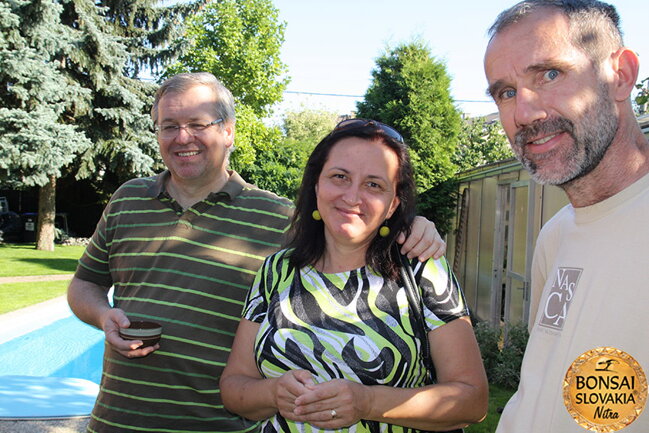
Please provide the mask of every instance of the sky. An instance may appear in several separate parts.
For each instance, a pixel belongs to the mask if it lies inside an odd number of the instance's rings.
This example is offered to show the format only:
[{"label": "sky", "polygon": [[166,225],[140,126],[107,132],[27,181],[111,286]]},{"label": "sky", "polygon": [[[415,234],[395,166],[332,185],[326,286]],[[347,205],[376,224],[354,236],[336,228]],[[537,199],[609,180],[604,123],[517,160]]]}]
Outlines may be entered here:
[{"label": "sky", "polygon": [[[283,101],[275,110],[278,115],[287,110],[298,111],[305,108],[326,110],[345,115],[355,109],[356,101],[361,100],[371,81],[371,72],[375,65],[375,60],[390,47],[418,38],[427,44],[433,56],[445,63],[451,79],[451,93],[458,107],[471,116],[493,113],[498,110],[484,92],[487,86],[483,68],[483,55],[488,41],[487,30],[501,11],[514,4],[516,0],[471,0],[457,1],[419,0],[274,0],[274,5],[279,11],[280,20],[286,22],[285,39],[280,57],[288,67],[289,82]],[[641,63],[639,79],[649,77],[649,0],[620,0],[611,2],[620,14],[625,44],[639,54]]]}]

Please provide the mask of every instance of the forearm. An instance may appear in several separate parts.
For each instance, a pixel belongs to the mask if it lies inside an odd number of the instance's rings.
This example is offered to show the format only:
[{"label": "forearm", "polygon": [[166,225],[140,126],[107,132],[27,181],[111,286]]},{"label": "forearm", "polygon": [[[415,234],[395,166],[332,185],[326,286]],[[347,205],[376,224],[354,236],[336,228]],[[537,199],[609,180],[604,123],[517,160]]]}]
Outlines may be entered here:
[{"label": "forearm", "polygon": [[486,390],[480,387],[461,382],[450,382],[418,388],[397,388],[385,386],[367,386],[370,401],[368,419],[425,430],[446,430],[463,427],[469,424],[480,421],[486,413]]},{"label": "forearm", "polygon": [[67,296],[68,304],[75,315],[81,320],[100,329],[104,329],[101,319],[105,312],[111,309],[107,295],[108,289],[87,281],[82,280],[75,277],[71,282],[68,288]]},{"label": "forearm", "polygon": [[270,379],[254,378],[243,375],[232,375],[222,378],[220,386],[223,404],[230,411],[250,420],[263,420],[271,417],[278,412],[277,404],[274,397],[273,388],[277,379]]}]

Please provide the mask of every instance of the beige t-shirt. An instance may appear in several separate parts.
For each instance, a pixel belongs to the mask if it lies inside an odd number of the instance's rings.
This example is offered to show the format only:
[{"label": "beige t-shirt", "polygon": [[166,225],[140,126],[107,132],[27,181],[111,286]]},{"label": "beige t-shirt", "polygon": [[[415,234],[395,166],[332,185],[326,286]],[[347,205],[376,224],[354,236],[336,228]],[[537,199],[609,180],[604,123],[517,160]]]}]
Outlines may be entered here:
[{"label": "beige t-shirt", "polygon": [[[637,360],[645,374],[649,374],[649,321],[646,316],[649,309],[649,174],[615,196],[589,207],[576,209],[569,205],[563,208],[544,227],[539,237],[534,257],[532,273],[532,313],[536,312],[522,366],[520,388],[506,405],[496,433],[586,433],[571,416],[565,406],[563,396],[563,381],[569,367],[581,354],[599,347],[613,347],[623,350]],[[649,409],[645,409],[632,424],[620,431],[626,433],[649,433]]]}]

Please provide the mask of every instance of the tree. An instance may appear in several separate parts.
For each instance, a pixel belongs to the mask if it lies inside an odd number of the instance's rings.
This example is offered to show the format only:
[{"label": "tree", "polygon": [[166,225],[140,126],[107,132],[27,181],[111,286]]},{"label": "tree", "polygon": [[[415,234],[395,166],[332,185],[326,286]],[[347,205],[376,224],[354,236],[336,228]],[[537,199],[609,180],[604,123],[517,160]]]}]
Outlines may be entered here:
[{"label": "tree", "polygon": [[649,76],[639,82],[636,87],[640,92],[636,95],[635,102],[637,109],[638,114],[645,114],[647,111],[647,106],[649,103]]},{"label": "tree", "polygon": [[458,145],[452,160],[457,167],[459,172],[490,163],[514,157],[505,134],[499,122],[495,121],[488,121],[483,117],[477,117],[475,118],[465,118],[462,124],[462,128]]},{"label": "tree", "polygon": [[334,113],[318,110],[305,109],[300,111],[287,112],[284,116],[283,121],[284,138],[264,152],[264,157],[257,160],[255,164],[242,167],[241,174],[247,179],[261,188],[272,191],[281,196],[294,199],[301,183],[303,173],[306,162],[317,143],[335,127],[338,116]]},{"label": "tree", "polygon": [[[182,45],[169,43],[177,34],[178,19],[196,8],[201,2],[163,7],[152,6],[158,2],[151,0],[107,0],[103,1],[85,0],[66,1],[54,0],[9,0],[2,3],[2,71],[0,75],[0,105],[7,109],[24,111],[4,111],[2,162],[4,169],[0,181],[18,183],[23,187],[34,185],[40,186],[37,249],[53,249],[56,179],[64,175],[74,175],[78,178],[89,178],[97,185],[112,190],[122,181],[133,176],[148,174],[160,166],[156,143],[148,113],[154,86],[134,78],[143,66],[160,65],[172,57]],[[10,147],[15,139],[23,145],[19,155]]]},{"label": "tree", "polygon": [[77,126],[62,122],[62,115],[84,109],[90,93],[60,71],[59,63],[68,48],[79,42],[74,33],[60,23],[58,18],[63,9],[57,1],[12,0],[0,4],[0,102],[0,184],[18,188],[32,186],[41,186],[39,205],[38,240],[39,249],[53,250],[55,209],[52,200],[57,179],[68,164],[91,146],[91,142]]},{"label": "tree", "polygon": [[[261,119],[269,114],[272,105],[280,101],[289,79],[284,76],[286,69],[280,58],[280,51],[284,38],[285,23],[279,22],[278,13],[271,0],[222,0],[210,3],[188,22],[187,31],[190,48],[163,75],[168,76],[183,72],[211,72],[231,90],[237,103],[237,129],[235,141],[237,149],[231,156],[231,166],[243,175],[258,172],[253,166],[261,163],[256,157],[260,154],[268,155],[269,150],[280,144],[281,132],[276,127],[267,127]],[[254,177],[247,180],[255,181]]]},{"label": "tree", "polygon": [[290,111],[285,113],[283,121],[283,128],[286,138],[292,140],[308,144],[310,143],[312,148],[329,133],[331,132],[338,122],[339,117],[336,113],[323,110],[316,110],[304,108],[299,111]]},{"label": "tree", "polygon": [[179,58],[177,63],[167,69],[164,75],[168,76],[183,72],[210,72],[220,79],[231,91],[239,103],[249,106],[258,117],[267,115],[271,106],[280,100],[289,78],[281,77],[287,71],[280,58],[280,51],[284,38],[285,23],[278,22],[278,11],[270,0],[222,0],[210,3],[189,21],[187,31],[190,48]]},{"label": "tree", "polygon": [[163,168],[149,114],[156,85],[136,78],[143,69],[156,73],[176,59],[188,45],[187,39],[183,37],[183,21],[198,11],[208,0],[197,0],[186,2],[161,3],[157,0],[100,0],[95,2],[87,0],[71,1],[61,18],[65,25],[79,29],[84,33],[86,42],[72,63],[66,64],[66,71],[78,82],[85,87],[92,90],[91,111],[76,117],[76,123],[81,125],[95,145],[81,157],[76,172],[77,178],[92,179],[97,189],[111,193],[124,181],[136,176],[149,175]]},{"label": "tree", "polygon": [[402,135],[409,146],[415,172],[419,196],[419,212],[434,220],[442,232],[447,229],[454,207],[442,194],[423,194],[440,185],[452,177],[456,169],[451,159],[457,145],[461,119],[450,95],[450,78],[443,63],[432,57],[429,48],[419,41],[413,41],[389,50],[377,59],[376,67],[372,72],[373,80],[362,101],[357,104],[358,117],[375,119],[395,127]]}]

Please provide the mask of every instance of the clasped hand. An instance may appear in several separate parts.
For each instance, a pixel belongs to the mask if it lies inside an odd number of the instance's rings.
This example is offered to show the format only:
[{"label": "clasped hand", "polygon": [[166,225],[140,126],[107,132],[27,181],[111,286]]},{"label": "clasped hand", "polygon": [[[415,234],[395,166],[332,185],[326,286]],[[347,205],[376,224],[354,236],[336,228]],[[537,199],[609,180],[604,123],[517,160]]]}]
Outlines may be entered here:
[{"label": "clasped hand", "polygon": [[316,383],[311,373],[305,370],[294,370],[286,373],[277,380],[275,387],[276,406],[283,417],[291,421],[308,423],[317,428],[331,429],[349,426],[357,422],[366,415],[369,407],[365,388],[363,385],[342,379],[336,379],[321,383]]}]

